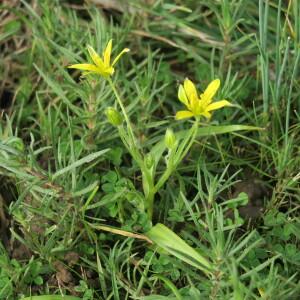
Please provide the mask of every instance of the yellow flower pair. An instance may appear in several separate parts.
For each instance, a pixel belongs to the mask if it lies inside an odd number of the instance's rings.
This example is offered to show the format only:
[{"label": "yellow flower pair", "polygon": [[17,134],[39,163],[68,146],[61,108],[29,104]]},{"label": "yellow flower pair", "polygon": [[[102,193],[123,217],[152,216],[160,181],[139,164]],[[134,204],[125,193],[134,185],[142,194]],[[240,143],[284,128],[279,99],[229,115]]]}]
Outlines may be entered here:
[{"label": "yellow flower pair", "polygon": [[[226,100],[217,101],[212,103],[213,98],[220,86],[220,80],[216,79],[211,82],[203,93],[199,96],[196,88],[192,81],[185,79],[184,84],[179,86],[178,95],[179,100],[186,106],[187,110],[178,111],[175,118],[179,120],[191,117],[203,116],[210,119],[212,111],[219,109],[226,106],[232,106],[232,104]],[[114,72],[114,66],[123,54],[130,51],[128,48],[123,49],[111,63],[112,40],[110,40],[103,52],[103,58],[100,57],[91,46],[87,47],[90,56],[94,64],[84,63],[86,64],[75,64],[68,66],[71,68],[82,70],[84,75],[91,74],[97,74],[106,78],[112,76]]]}]

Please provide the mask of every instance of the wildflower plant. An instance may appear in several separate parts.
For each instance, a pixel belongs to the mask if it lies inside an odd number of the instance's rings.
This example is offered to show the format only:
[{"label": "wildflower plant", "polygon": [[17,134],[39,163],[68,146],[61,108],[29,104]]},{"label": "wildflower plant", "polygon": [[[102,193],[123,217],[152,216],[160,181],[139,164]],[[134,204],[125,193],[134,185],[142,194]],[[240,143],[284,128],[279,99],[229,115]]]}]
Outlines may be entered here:
[{"label": "wildflower plant", "polygon": [[[186,106],[187,110],[179,111],[176,113],[175,120],[181,120],[191,117],[195,118],[194,124],[186,133],[184,138],[178,140],[176,136],[172,130],[168,128],[161,142],[164,143],[164,149],[169,150],[165,157],[166,165],[165,169],[157,179],[156,171],[157,163],[161,155],[152,151],[146,155],[141,151],[139,146],[126,110],[115,85],[111,78],[115,71],[114,66],[124,53],[129,52],[128,48],[123,49],[111,64],[112,40],[110,40],[103,52],[103,58],[100,57],[91,46],[87,46],[89,54],[94,64],[73,64],[68,67],[73,68],[83,71],[83,77],[92,74],[98,75],[106,80],[109,84],[121,109],[122,115],[113,107],[108,107],[105,112],[108,120],[112,125],[118,128],[119,135],[123,143],[141,170],[143,191],[144,196],[142,208],[148,215],[150,222],[153,215],[153,208],[155,196],[175,170],[191,148],[197,135],[200,118],[203,116],[209,120],[212,115],[212,111],[228,106],[233,106],[228,100],[213,102],[212,101],[220,85],[220,80],[216,79],[211,82],[203,93],[199,95],[195,85],[191,80],[185,79],[184,84],[179,86],[178,93],[178,99]],[[123,126],[123,117],[126,123],[126,127]]]}]

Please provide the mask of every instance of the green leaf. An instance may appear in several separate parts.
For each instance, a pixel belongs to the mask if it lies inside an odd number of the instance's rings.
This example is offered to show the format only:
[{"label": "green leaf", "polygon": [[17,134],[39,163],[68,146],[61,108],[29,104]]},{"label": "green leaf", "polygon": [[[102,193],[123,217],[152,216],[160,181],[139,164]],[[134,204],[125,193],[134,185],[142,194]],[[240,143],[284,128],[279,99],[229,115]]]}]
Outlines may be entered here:
[{"label": "green leaf", "polygon": [[83,158],[76,161],[70,165],[64,168],[59,170],[55,173],[53,174],[52,178],[53,180],[62,175],[86,163],[88,163],[92,161],[109,151],[111,149],[105,149],[91,154]]},{"label": "green leaf", "polygon": [[43,280],[42,276],[38,276],[34,279],[34,283],[37,285],[42,285],[43,284]]},{"label": "green leaf", "polygon": [[240,206],[244,206],[248,204],[249,199],[248,198],[248,194],[244,192],[240,192],[237,197],[226,201],[222,203],[221,202],[221,206],[227,205],[226,206],[229,208],[236,208]]},{"label": "green leaf", "polygon": [[164,276],[158,274],[158,275],[153,276],[159,279],[164,282],[166,286],[170,289],[175,296],[177,300],[182,300],[182,298],[177,288],[169,279]]},{"label": "green leaf", "polygon": [[82,114],[77,106],[73,104],[70,100],[66,95],[66,94],[59,83],[60,82],[55,81],[51,78],[45,73],[36,65],[34,63],[34,65],[38,72],[53,91],[55,93],[59,96],[62,101],[63,102],[64,102],[69,109],[79,116]]},{"label": "green leaf", "polygon": [[7,38],[16,34],[20,30],[21,26],[21,22],[17,20],[13,20],[7,23],[6,23],[4,26],[2,30],[4,32],[0,34],[0,41],[1,41]]},{"label": "green leaf", "polygon": [[208,275],[213,269],[213,267],[209,260],[199,254],[196,250],[191,247],[183,240],[176,234],[164,225],[159,223],[150,229],[146,235],[151,240],[158,246],[179,259],[203,271]]},{"label": "green leaf", "polygon": [[112,171],[108,171],[102,178],[102,182],[107,182],[115,184],[118,180],[118,174],[116,172]]}]

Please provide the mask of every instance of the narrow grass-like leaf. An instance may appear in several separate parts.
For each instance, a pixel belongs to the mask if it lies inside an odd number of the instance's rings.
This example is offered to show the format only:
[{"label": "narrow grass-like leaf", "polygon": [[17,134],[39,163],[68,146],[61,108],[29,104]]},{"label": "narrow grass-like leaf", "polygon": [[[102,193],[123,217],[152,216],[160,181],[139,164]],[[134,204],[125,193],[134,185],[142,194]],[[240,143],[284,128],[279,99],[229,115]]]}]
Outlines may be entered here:
[{"label": "narrow grass-like leaf", "polygon": [[79,116],[80,116],[81,113],[78,107],[73,104],[72,103],[65,94],[58,82],[53,81],[49,76],[45,73],[36,65],[35,66],[36,69],[43,78],[45,81],[51,88],[61,99],[67,106],[72,111]]},{"label": "narrow grass-like leaf", "polygon": [[88,163],[92,161],[101,156],[110,150],[111,149],[105,149],[91,154],[83,158],[76,161],[70,165],[64,168],[59,170],[55,173],[53,174],[52,178],[53,180],[62,175],[68,172],[73,170],[73,169],[78,167],[86,163]]},{"label": "narrow grass-like leaf", "polygon": [[252,269],[246,273],[240,276],[242,277],[239,278],[244,279],[250,277],[254,274],[258,273],[259,272],[268,266],[272,263],[278,258],[281,257],[281,254],[279,254],[275,256],[269,259],[268,259],[256,267]]},{"label": "narrow grass-like leaf", "polygon": [[153,227],[147,232],[146,236],[161,248],[185,262],[203,271],[208,275],[213,269],[213,265],[209,261],[208,259],[201,255],[194,249],[190,246],[176,234],[174,232],[164,225],[159,223]]},{"label": "narrow grass-like leaf", "polygon": [[155,277],[164,282],[167,287],[171,289],[171,290],[175,296],[177,300],[182,300],[182,297],[179,292],[177,288],[174,284],[174,283],[164,276],[158,275],[155,276]]}]

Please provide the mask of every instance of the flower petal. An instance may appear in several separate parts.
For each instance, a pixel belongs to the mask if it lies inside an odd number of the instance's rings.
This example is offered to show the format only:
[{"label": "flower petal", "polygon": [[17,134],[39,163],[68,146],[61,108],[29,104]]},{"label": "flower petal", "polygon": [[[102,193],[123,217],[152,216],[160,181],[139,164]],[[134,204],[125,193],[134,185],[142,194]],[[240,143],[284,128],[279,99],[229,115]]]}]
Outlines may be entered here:
[{"label": "flower petal", "polygon": [[87,46],[88,51],[91,58],[92,59],[96,66],[102,69],[104,69],[105,68],[104,63],[102,59],[100,57],[91,46]]},{"label": "flower petal", "polygon": [[189,101],[190,103],[191,99],[198,99],[197,91],[195,86],[193,82],[187,78],[186,78],[184,82],[184,89],[186,94]]},{"label": "flower petal", "polygon": [[215,95],[220,86],[220,81],[219,79],[215,79],[209,84],[204,92],[200,97],[202,101],[204,101],[206,105],[210,104],[214,95]]},{"label": "flower petal", "polygon": [[108,43],[103,53],[104,63],[104,64],[107,68],[110,64],[110,62],[112,47],[112,38]]},{"label": "flower petal", "polygon": [[208,105],[206,109],[207,112],[219,109],[225,106],[233,106],[229,101],[225,100],[220,100],[222,101],[218,101]]},{"label": "flower petal", "polygon": [[201,103],[198,98],[197,98],[193,96],[192,97],[190,100],[189,107],[187,108],[195,114],[195,115],[202,110],[201,107]]},{"label": "flower petal", "polygon": [[114,68],[112,67],[110,67],[106,69],[105,70],[103,73],[103,75],[109,76],[113,75],[114,71]]},{"label": "flower petal", "polygon": [[178,111],[176,114],[175,119],[178,120],[179,120],[183,119],[192,117],[195,115],[192,112],[188,111]]},{"label": "flower petal", "polygon": [[122,50],[117,56],[114,60],[111,66],[114,66],[123,54],[128,52],[131,50],[127,48],[126,48]]},{"label": "flower petal", "polygon": [[203,111],[200,115],[202,115],[208,119],[210,119],[212,114],[211,113],[207,111]]},{"label": "flower petal", "polygon": [[189,104],[188,98],[187,97],[183,86],[181,85],[180,84],[178,91],[178,98],[184,105],[188,106]]},{"label": "flower petal", "polygon": [[74,64],[67,67],[69,68],[78,69],[80,70],[93,72],[97,72],[97,73],[99,72],[99,68],[96,66],[92,64]]}]

